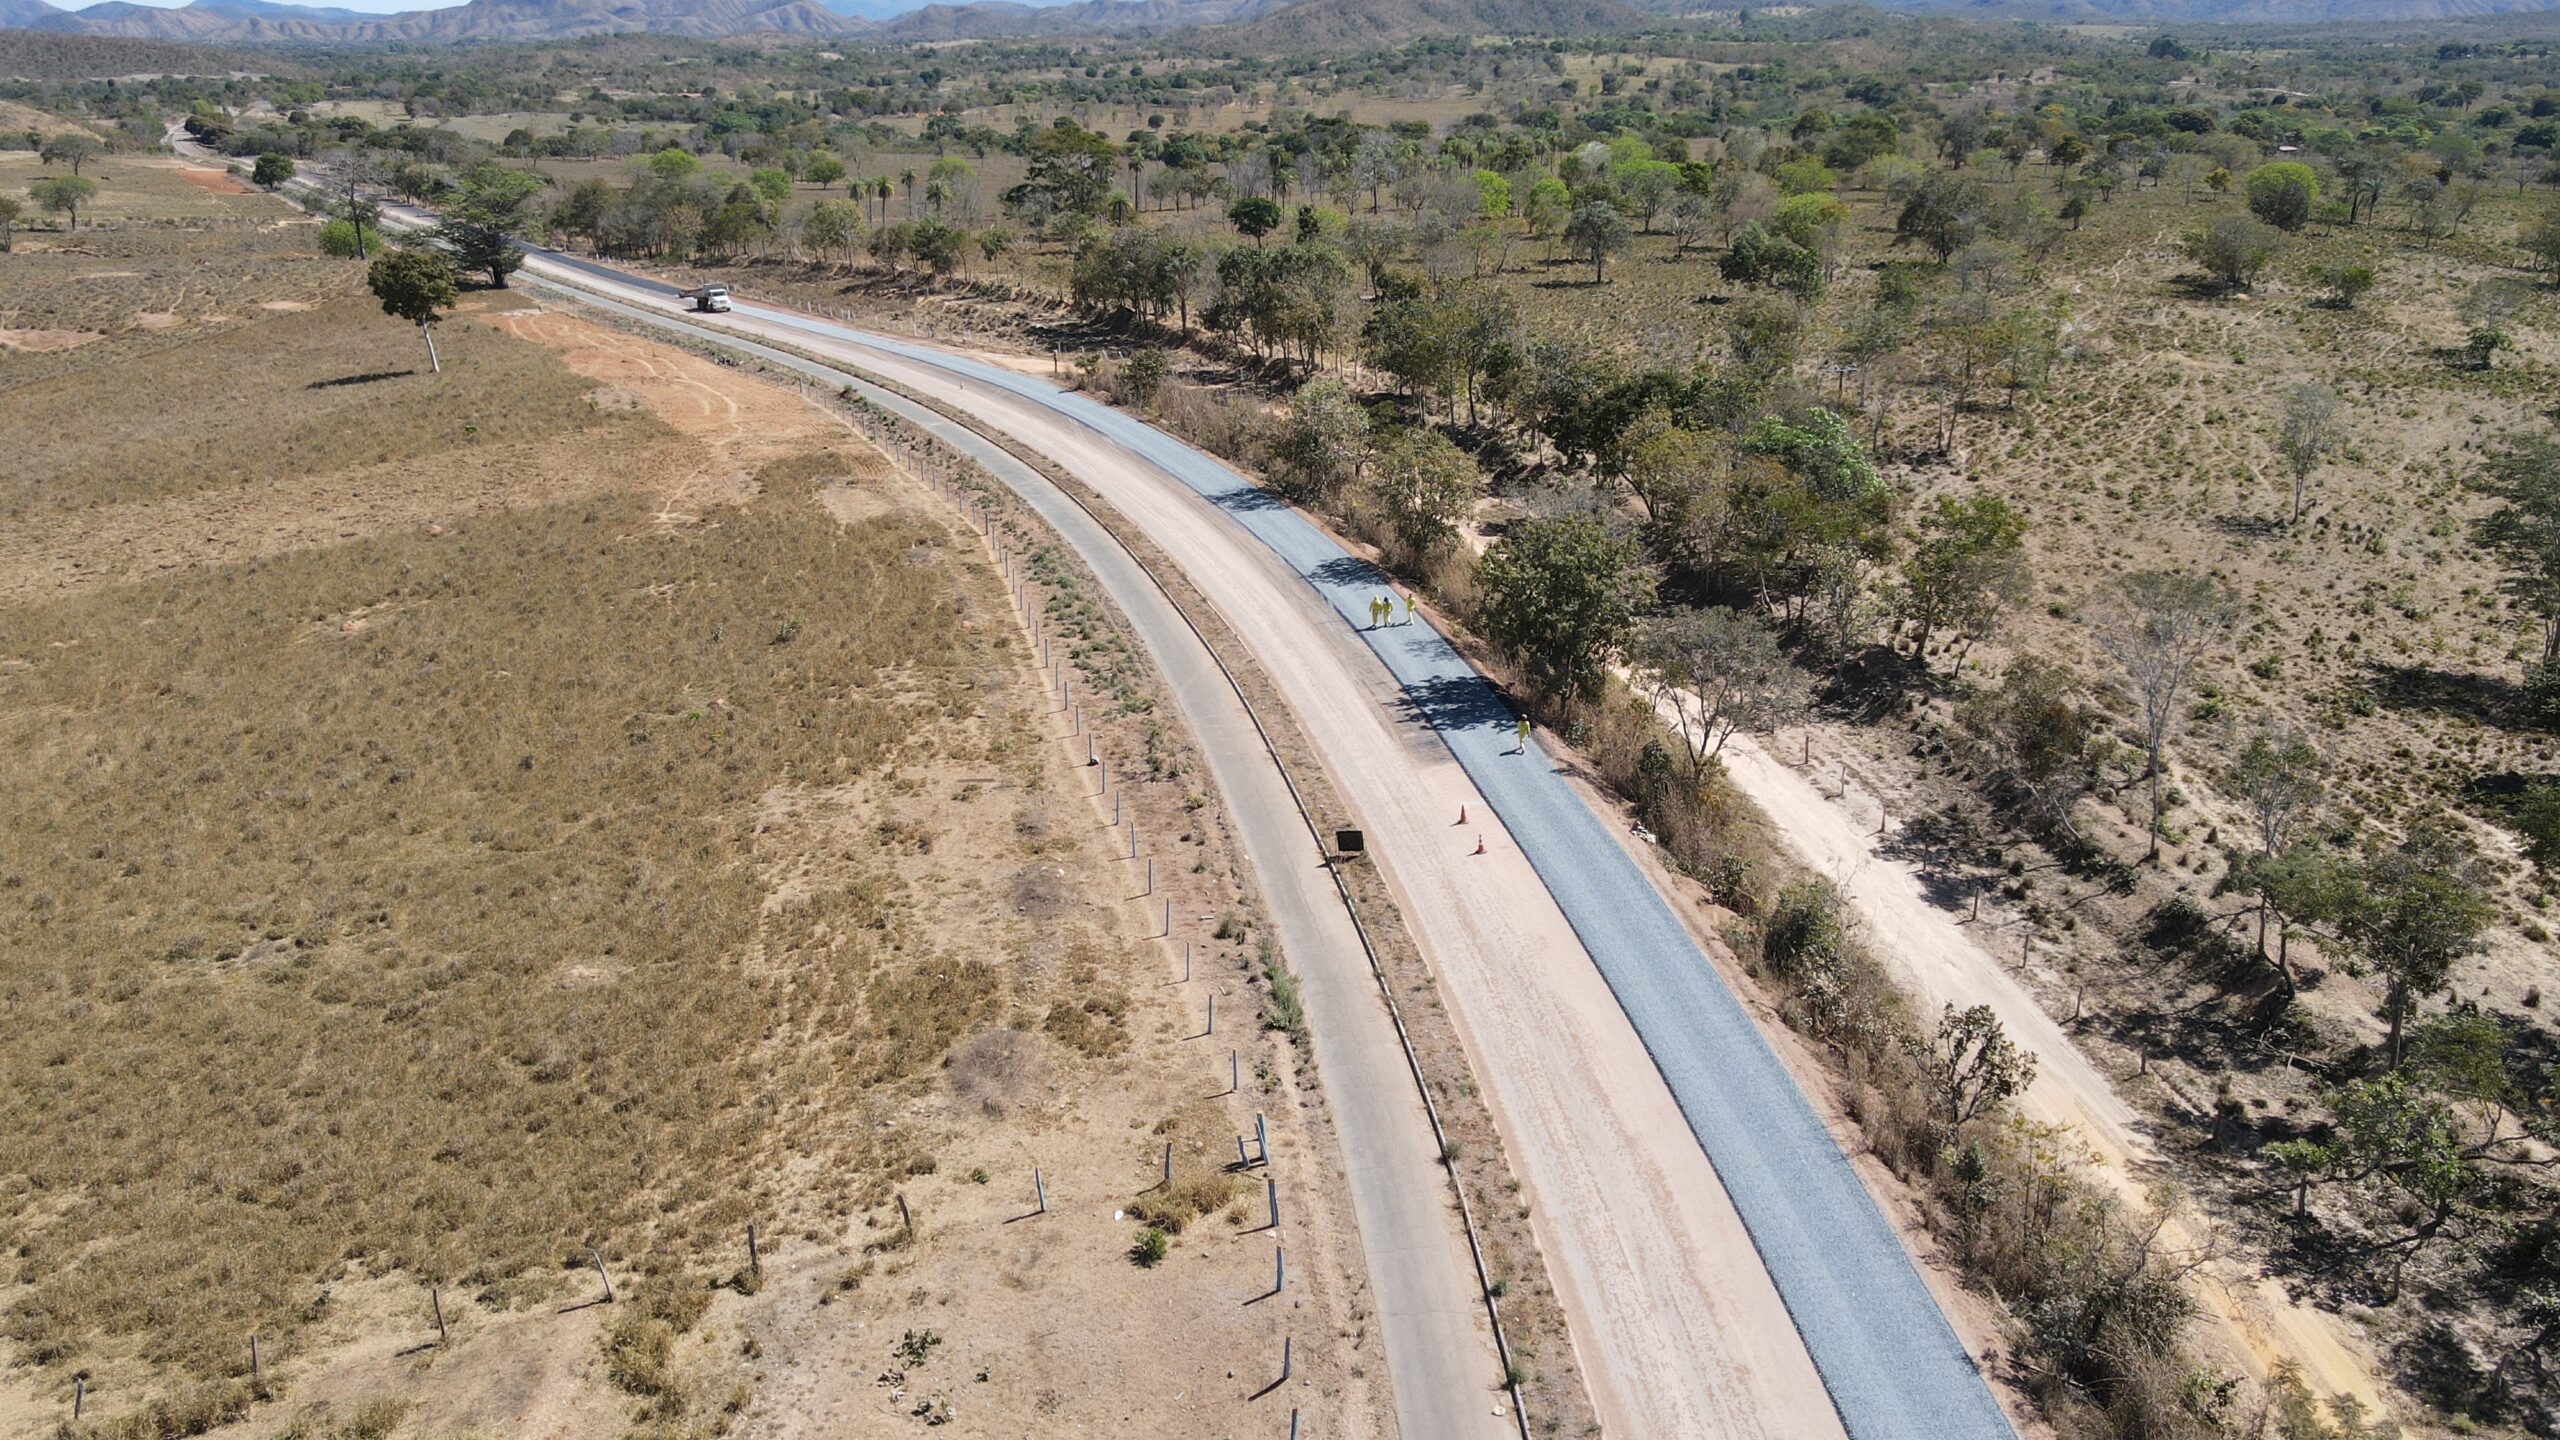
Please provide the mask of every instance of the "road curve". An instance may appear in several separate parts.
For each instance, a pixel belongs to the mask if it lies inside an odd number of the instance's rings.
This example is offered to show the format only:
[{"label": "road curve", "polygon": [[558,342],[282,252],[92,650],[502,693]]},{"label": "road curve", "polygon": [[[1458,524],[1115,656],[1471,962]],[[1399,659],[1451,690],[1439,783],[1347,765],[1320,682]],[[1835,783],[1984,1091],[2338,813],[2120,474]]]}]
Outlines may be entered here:
[{"label": "road curve", "polygon": [[[1897,1239],[1768,1044],[1658,893],[1536,746],[1516,752],[1503,699],[1428,625],[1353,629],[1384,580],[1305,520],[1212,459],[1123,413],[996,365],[769,307],[744,304],[703,331],[757,334],[894,381],[1032,446],[1102,493],[1167,550],[1254,647],[1385,847],[1380,860],[1431,955],[1528,1186],[1603,1419],[1622,1434],[2005,1438],[2011,1429]],[[668,305],[666,288],[581,261],[537,252],[533,266],[648,308]],[[1448,832],[1461,803],[1492,810],[1462,836]],[[1664,1143],[1683,1121],[1695,1145]],[[1465,846],[1480,831],[1490,843],[1480,858]]]}]

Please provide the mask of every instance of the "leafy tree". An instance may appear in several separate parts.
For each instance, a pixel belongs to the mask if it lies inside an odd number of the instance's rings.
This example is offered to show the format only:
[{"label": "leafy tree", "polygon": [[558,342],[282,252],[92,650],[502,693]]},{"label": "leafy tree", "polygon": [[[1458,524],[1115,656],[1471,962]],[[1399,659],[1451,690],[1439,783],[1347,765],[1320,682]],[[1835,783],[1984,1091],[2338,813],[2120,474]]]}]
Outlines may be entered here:
[{"label": "leafy tree", "polygon": [[1777,459],[1802,478],[1819,498],[1837,501],[1864,501],[1887,495],[1889,488],[1845,420],[1829,408],[1815,405],[1793,420],[1773,416],[1756,423],[1743,439],[1744,452]]},{"label": "leafy tree", "polygon": [[1228,218],[1238,231],[1258,244],[1281,223],[1283,212],[1277,203],[1267,197],[1247,197],[1236,202],[1229,209]]},{"label": "leafy tree", "polygon": [[2032,1082],[2037,1066],[2036,1057],[2009,1040],[1990,1005],[1979,1005],[1960,1011],[1951,1003],[1944,1007],[1936,1032],[1926,1042],[1914,1041],[1915,1052],[1939,1100],[1942,1122],[1953,1130],[2021,1093]]},{"label": "leafy tree", "polygon": [[1770,733],[1802,717],[1808,706],[1813,679],[1787,657],[1773,628],[1761,617],[1722,607],[1674,610],[1645,624],[1630,656],[1640,689],[1674,717],[1687,748],[1693,780],[1702,780],[1707,766],[1736,732]]},{"label": "leafy tree", "polygon": [[683,149],[671,146],[654,153],[645,161],[645,167],[652,177],[663,183],[674,183],[691,179],[701,170],[701,163],[698,157]]},{"label": "leafy tree", "polygon": [[2279,242],[2276,230],[2243,217],[2226,215],[2215,218],[2182,238],[2181,249],[2189,259],[2203,268],[2213,288],[2226,292],[2245,290],[2273,259]]},{"label": "leafy tree", "polygon": [[1603,283],[1607,261],[1631,244],[1632,232],[1621,212],[1608,201],[1594,201],[1576,207],[1566,224],[1563,237],[1570,252],[1594,264],[1594,284]]},{"label": "leafy tree", "polygon": [[105,154],[103,144],[93,136],[73,131],[63,131],[46,138],[39,147],[39,158],[48,167],[68,167],[74,176],[82,175],[85,165]]},{"label": "leafy tree", "polygon": [[1902,619],[1913,628],[1912,655],[1925,665],[1929,642],[1940,629],[1951,627],[1966,637],[1986,636],[1997,626],[2002,610],[2025,599],[2030,581],[2023,540],[2027,519],[1999,496],[1977,495],[1961,500],[1940,496],[1920,520],[1920,538],[1903,567]]},{"label": "leafy tree", "polygon": [[2461,317],[2469,327],[2463,354],[2470,369],[2484,370],[2490,368],[2497,351],[2513,348],[2513,340],[2507,329],[2526,298],[2524,285],[2501,277],[2483,281],[2471,287],[2461,306]]},{"label": "leafy tree", "polygon": [[1274,473],[1285,493],[1301,499],[1326,499],[1358,479],[1372,452],[1370,418],[1348,387],[1337,378],[1323,375],[1298,389],[1273,444]]},{"label": "leafy tree", "polygon": [[1764,228],[1754,220],[1738,227],[1717,266],[1725,279],[1745,284],[1771,284],[1809,301],[1821,293],[1823,267],[1819,256],[1808,248]]},{"label": "leafy tree", "polygon": [[803,222],[801,232],[803,240],[820,254],[839,261],[850,259],[862,238],[864,227],[860,206],[851,200],[827,199],[814,204]]},{"label": "leafy tree", "polygon": [[1549,695],[1587,697],[1601,691],[1609,658],[1632,638],[1639,608],[1651,599],[1654,581],[1635,542],[1589,514],[1569,514],[1523,522],[1485,553],[1476,569],[1486,635],[1519,656],[1534,686]]},{"label": "leafy tree", "polygon": [[24,211],[21,203],[14,197],[0,195],[0,253],[9,253],[12,248],[15,229]]},{"label": "leafy tree", "polygon": [[486,273],[492,285],[502,288],[525,259],[516,236],[532,227],[532,203],[544,188],[540,175],[485,160],[464,171],[442,205],[436,236],[461,269]]},{"label": "leafy tree", "polygon": [[2235,859],[2231,871],[2232,886],[2259,899],[2256,951],[2261,958],[2267,958],[2266,938],[2271,921],[2280,922],[2275,966],[2289,1001],[2297,992],[2283,919],[2309,919],[2336,912],[2328,898],[2337,893],[2335,862],[2324,853],[2311,856],[2309,865],[2296,863],[2296,834],[2325,796],[2326,761],[2307,738],[2272,723],[2255,732],[2225,777],[2228,791],[2246,807],[2254,829],[2254,853]]},{"label": "leafy tree", "polygon": [[2205,575],[2153,569],[2128,575],[2106,602],[2097,633],[2098,643],[2121,667],[2140,712],[2150,796],[2148,860],[2157,862],[2161,839],[2166,746],[2181,715],[2180,700],[2195,668],[2215,648],[2237,612],[2221,583]]},{"label": "leafy tree", "polygon": [[1415,427],[1401,432],[1379,449],[1369,480],[1368,497],[1408,555],[1418,560],[1427,558],[1453,540],[1457,525],[1469,517],[1483,493],[1483,479],[1475,463],[1436,430]]},{"label": "leafy tree", "polygon": [[46,211],[67,216],[68,229],[77,231],[80,207],[94,198],[99,190],[95,181],[77,175],[40,179],[29,186],[29,196]]},{"label": "leafy tree", "polygon": [[2326,456],[2340,444],[2342,433],[2337,397],[2318,381],[2304,381],[2287,392],[2275,443],[2292,479],[2290,523],[2299,523],[2304,509],[2309,479]]},{"label": "leafy tree", "polygon": [[323,254],[336,258],[362,258],[359,233],[353,223],[345,219],[332,219],[323,225],[318,236],[318,243]]},{"label": "leafy tree", "polygon": [[1931,171],[1915,188],[1905,201],[1896,222],[1897,243],[1911,240],[1926,246],[1942,265],[1979,235],[1988,205],[1987,190],[1973,177]]},{"label": "leafy tree", "polygon": [[433,325],[458,303],[458,291],[452,266],[442,254],[422,249],[391,250],[375,260],[368,271],[367,283],[387,314],[418,325],[427,346],[432,372],[440,373],[440,361],[434,344]]},{"label": "leafy tree", "polygon": [[908,251],[936,275],[945,275],[963,267],[969,250],[969,233],[962,227],[940,219],[931,217],[912,222]]},{"label": "leafy tree", "polygon": [[1553,176],[1542,176],[1532,184],[1522,212],[1524,220],[1532,237],[1541,238],[1555,235],[1564,223],[1571,208],[1570,191],[1562,181]]},{"label": "leafy tree", "polygon": [[792,192],[793,181],[787,171],[777,167],[766,166],[757,168],[750,173],[748,184],[755,194],[769,205],[780,205],[788,199]]},{"label": "leafy tree", "polygon": [[2244,188],[2249,210],[2261,221],[2284,231],[2298,230],[2312,218],[2321,191],[2317,175],[2308,165],[2292,161],[2279,161],[2259,166],[2248,175]]},{"label": "leafy tree", "polygon": [[1034,131],[1023,148],[1028,164],[1026,179],[1004,195],[1005,204],[1030,223],[1045,228],[1064,217],[1089,217],[1098,212],[1110,194],[1119,151],[1105,136],[1084,129],[1069,118],[1061,116],[1047,129]]},{"label": "leafy tree", "polygon": [[251,179],[259,186],[272,190],[292,179],[296,172],[295,161],[289,156],[273,150],[258,155],[253,164]]},{"label": "leafy tree", "polygon": [[1511,214],[1513,206],[1513,192],[1511,181],[1493,170],[1476,170],[1472,178],[1477,188],[1479,213],[1489,218],[1499,219]]},{"label": "leafy tree", "polygon": [[820,151],[810,156],[802,172],[803,178],[823,191],[830,185],[847,179],[848,171],[842,160],[831,152]]},{"label": "leafy tree", "polygon": [[2560,442],[2544,435],[2514,439],[2492,456],[2471,487],[2501,502],[2474,523],[2473,534],[2480,544],[2498,558],[2510,573],[2500,586],[2518,608],[2540,619],[2542,626],[2541,667],[2560,665]]},{"label": "leafy tree", "polygon": [[2385,979],[2386,1061],[2395,1071],[2402,1062],[2404,1028],[2420,1002],[2445,988],[2455,964],[2482,949],[2484,932],[2496,914],[2473,860],[2450,827],[2429,823],[2417,826],[2403,843],[2365,864],[2341,929],[2359,961]]}]

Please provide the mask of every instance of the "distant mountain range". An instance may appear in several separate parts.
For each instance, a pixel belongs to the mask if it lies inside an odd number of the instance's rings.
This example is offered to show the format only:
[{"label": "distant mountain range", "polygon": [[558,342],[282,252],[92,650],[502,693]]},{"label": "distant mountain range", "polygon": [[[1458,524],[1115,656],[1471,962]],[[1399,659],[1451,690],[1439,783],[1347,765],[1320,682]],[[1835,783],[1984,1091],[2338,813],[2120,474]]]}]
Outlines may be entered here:
[{"label": "distant mountain range", "polygon": [[[0,28],[195,43],[353,45],[545,40],[597,34],[642,33],[702,38],[754,35],[855,36],[916,43],[1218,26],[1217,47],[1248,54],[1364,48],[1425,36],[1594,34],[1633,29],[1689,7],[1687,0],[1119,0],[994,0],[916,5],[916,0],[471,0],[443,8],[384,14],[268,0],[198,0],[172,9],[112,0],[77,11],[61,10],[43,0],[0,0]],[[2305,23],[2437,18],[2560,8],[2560,0],[1886,0],[1892,9],[1976,17],[2170,22]]]}]

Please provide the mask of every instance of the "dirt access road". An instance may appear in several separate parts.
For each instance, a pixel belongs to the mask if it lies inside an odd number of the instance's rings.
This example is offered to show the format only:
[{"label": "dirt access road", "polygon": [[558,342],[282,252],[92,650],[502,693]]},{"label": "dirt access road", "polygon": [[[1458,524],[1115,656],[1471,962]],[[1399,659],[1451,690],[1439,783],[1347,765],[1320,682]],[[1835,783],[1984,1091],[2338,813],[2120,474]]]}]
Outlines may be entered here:
[{"label": "dirt access road", "polygon": [[[1236,522],[1304,521],[1237,493],[1215,504],[1149,450],[1176,443],[1154,431],[1130,441],[1105,427],[1133,421],[986,366],[754,305],[705,326],[770,339],[912,387],[1030,445],[1102,493],[1161,545],[1246,634],[1380,843],[1383,866],[1441,980],[1526,1185],[1603,1419],[1626,1433],[1697,1435],[2005,1435],[2008,1428],[1900,1248],[1791,1083],[1769,1098],[1789,1124],[1767,1125],[1758,1104],[1700,1105],[1727,1065],[1776,1067],[1737,1005],[1701,1015],[1691,1002],[1713,981],[1702,957],[1669,977],[1622,966],[1605,976],[1582,939],[1648,907],[1675,931],[1677,951],[1694,951],[1653,891],[1555,894],[1520,845],[1490,813],[1489,792],[1532,819],[1532,837],[1606,868],[1581,831],[1598,824],[1534,749],[1498,768],[1490,728],[1434,713],[1433,696],[1463,689],[1454,654],[1427,626],[1366,637],[1346,623],[1365,566],[1337,574],[1309,556],[1290,558]],[[672,302],[656,289],[577,262],[537,255],[531,268],[664,315]],[[1817,1143],[1719,1173],[1689,1134],[1718,1134],[1732,1156],[1792,1127]],[[1689,1053],[1670,1061],[1692,1102],[1684,1109],[1648,1047],[1693,1021]],[[1732,1187],[1752,1195],[1759,1228],[1746,1230]],[[1798,1282],[1784,1300],[1773,1268]]]}]

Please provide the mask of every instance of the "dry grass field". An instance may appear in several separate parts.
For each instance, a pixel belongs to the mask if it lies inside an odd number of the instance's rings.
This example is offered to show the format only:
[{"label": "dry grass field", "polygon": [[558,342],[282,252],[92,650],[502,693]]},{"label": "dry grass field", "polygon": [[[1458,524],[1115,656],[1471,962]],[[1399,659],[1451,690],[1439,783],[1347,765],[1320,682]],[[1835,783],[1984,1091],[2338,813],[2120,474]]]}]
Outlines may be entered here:
[{"label": "dry grass field", "polygon": [[[31,419],[0,568],[0,1033],[0,1356],[0,1432],[74,1437],[838,1434],[946,1424],[989,1436],[1044,1426],[1226,1431],[1303,1408],[1326,1434],[1373,1431],[1385,1399],[1323,1113],[1285,1038],[1249,1023],[1267,995],[1245,887],[1189,754],[1124,637],[1063,564],[1043,567],[1090,687],[1121,700],[1097,725],[1158,858],[1157,897],[1143,903],[988,556],[948,509],[825,409],[720,365],[493,294],[446,326],[446,374],[415,373],[415,333],[358,298],[355,266],[305,259],[273,240],[282,205],[176,182],[167,215],[133,194],[123,220],[20,259],[130,269],[98,283],[178,284],[159,326],[115,325],[116,301],[62,310],[53,270],[0,271],[0,310],[98,334],[78,347],[0,360],[0,411]],[[1259,1179],[1227,1168],[1261,1110],[1288,1210],[1289,1291],[1271,1304]],[[1193,986],[1152,920],[1168,895],[1201,948]],[[1286,1334],[1296,1340],[1293,1384],[1258,1401]],[[1192,1038],[1208,990],[1226,997],[1215,1042]],[[1148,1222],[1169,1231],[1161,1264],[1129,1259]],[[620,1297],[597,1306],[599,1257]]]}]

